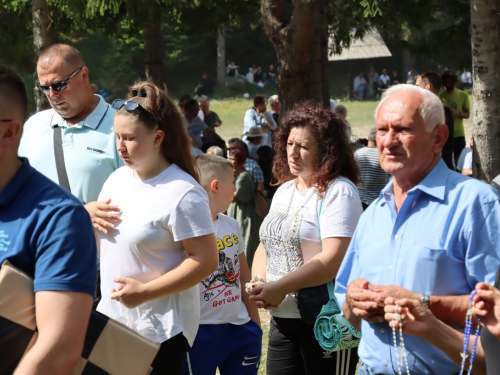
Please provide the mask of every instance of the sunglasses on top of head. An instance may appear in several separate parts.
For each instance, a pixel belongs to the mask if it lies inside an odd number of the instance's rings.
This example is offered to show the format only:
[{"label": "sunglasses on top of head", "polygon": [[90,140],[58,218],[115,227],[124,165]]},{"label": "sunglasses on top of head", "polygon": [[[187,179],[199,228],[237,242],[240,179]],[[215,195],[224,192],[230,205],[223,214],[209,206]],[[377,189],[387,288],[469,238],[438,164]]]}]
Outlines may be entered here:
[{"label": "sunglasses on top of head", "polygon": [[74,71],[67,79],[54,83],[46,85],[43,85],[39,84],[38,86],[41,91],[46,94],[50,94],[50,88],[51,88],[55,91],[60,92],[65,90],[68,86],[68,81],[78,73],[83,67],[83,66]]},{"label": "sunglasses on top of head", "polygon": [[142,111],[152,120],[157,123],[161,122],[153,115],[136,101],[130,100],[132,101],[125,101],[122,99],[116,99],[112,102],[111,106],[112,108],[117,110],[125,106],[125,110],[129,112],[132,112],[138,109]]}]

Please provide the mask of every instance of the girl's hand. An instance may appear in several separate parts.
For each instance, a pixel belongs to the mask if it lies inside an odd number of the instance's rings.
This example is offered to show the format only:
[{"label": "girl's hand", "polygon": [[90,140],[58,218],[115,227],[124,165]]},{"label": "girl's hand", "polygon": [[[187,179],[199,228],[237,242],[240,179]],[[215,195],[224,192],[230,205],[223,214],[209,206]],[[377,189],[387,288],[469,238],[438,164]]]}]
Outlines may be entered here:
[{"label": "girl's hand", "polygon": [[486,283],[482,282],[477,284],[476,287],[477,294],[474,298],[473,314],[482,319],[481,324],[485,327],[495,336],[500,338],[500,291],[494,287]]},{"label": "girl's hand", "polygon": [[144,284],[136,280],[130,278],[122,277],[118,277],[114,279],[114,282],[122,284],[116,289],[111,289],[111,298],[120,302],[125,306],[130,309],[134,308],[148,301]]}]

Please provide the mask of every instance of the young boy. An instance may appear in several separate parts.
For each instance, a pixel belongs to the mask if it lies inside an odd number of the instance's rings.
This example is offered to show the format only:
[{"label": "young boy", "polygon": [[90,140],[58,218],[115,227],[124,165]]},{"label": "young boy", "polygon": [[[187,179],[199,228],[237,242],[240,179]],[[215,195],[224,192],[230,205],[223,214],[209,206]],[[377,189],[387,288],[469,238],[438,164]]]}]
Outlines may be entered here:
[{"label": "young boy", "polygon": [[235,188],[233,167],[227,160],[219,156],[204,154],[195,158],[200,178],[200,183],[207,193],[215,229],[219,254],[219,268],[200,283],[200,326],[193,347],[188,350],[183,371],[183,375],[214,375],[218,367],[221,375],[240,374],[257,374],[260,361],[262,334],[257,307],[249,298],[248,293],[242,293],[243,286],[250,281],[251,275],[245,258],[244,243],[238,223],[232,218],[220,213],[225,211],[234,197]]}]

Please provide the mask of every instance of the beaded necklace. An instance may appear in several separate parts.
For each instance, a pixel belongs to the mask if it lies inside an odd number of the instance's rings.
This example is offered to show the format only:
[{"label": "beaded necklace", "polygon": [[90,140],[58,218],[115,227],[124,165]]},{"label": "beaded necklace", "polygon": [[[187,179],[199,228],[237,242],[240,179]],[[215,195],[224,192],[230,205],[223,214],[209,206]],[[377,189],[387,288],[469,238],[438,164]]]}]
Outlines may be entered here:
[{"label": "beaded necklace", "polygon": [[404,363],[406,370],[406,374],[410,375],[409,366],[407,360],[407,354],[405,348],[404,340],[403,336],[402,321],[401,323],[402,318],[398,311],[400,306],[396,305],[396,311],[393,315],[393,323],[397,323],[399,327],[400,347],[402,349],[398,352],[397,342],[397,338],[395,324],[393,324],[392,328],[392,332],[397,364],[398,370],[398,374],[402,375],[402,368]]},{"label": "beaded necklace", "polygon": [[[469,304],[469,308],[466,314],[465,326],[464,335],[464,345],[463,350],[460,354],[462,358],[461,365],[461,369],[459,374],[462,375],[464,371],[465,366],[465,362],[468,357],[468,350],[470,337],[472,329],[472,315],[473,299],[477,292],[478,291],[474,291],[470,297]],[[469,367],[467,373],[469,375],[471,375],[474,360],[476,352],[478,339],[480,334],[480,323],[481,319],[479,317],[477,320],[478,322],[475,333],[475,337],[473,346],[469,361]]]}]

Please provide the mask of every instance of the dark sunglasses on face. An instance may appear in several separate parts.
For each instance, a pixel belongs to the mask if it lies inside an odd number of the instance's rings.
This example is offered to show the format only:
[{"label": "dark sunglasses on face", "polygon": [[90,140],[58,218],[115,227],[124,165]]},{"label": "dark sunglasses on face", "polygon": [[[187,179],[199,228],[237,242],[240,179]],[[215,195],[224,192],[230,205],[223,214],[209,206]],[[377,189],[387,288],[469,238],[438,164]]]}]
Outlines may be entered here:
[{"label": "dark sunglasses on face", "polygon": [[122,99],[115,99],[111,105],[112,108],[117,110],[125,106],[125,110],[129,112],[132,112],[138,109],[142,111],[152,120],[157,123],[160,121],[136,101],[125,101]]},{"label": "dark sunglasses on face", "polygon": [[50,93],[50,88],[51,88],[55,91],[60,92],[65,90],[68,86],[68,81],[80,71],[83,67],[84,66],[82,66],[74,72],[66,79],[59,82],[54,83],[47,85],[38,85],[39,88],[43,93],[48,94]]}]

